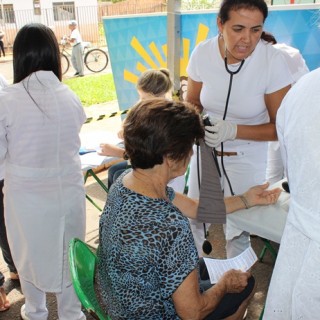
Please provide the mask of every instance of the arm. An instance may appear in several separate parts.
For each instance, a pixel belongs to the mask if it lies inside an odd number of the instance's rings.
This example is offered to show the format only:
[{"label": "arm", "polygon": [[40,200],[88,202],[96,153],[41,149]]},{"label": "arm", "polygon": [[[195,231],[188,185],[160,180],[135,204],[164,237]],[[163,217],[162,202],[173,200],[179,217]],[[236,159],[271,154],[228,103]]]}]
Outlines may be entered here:
[{"label": "arm", "polygon": [[71,44],[75,42],[76,40],[76,39],[72,37],[72,32],[71,34],[67,39],[67,41]]},{"label": "arm", "polygon": [[124,153],[124,149],[114,145],[105,143],[101,143],[100,145],[101,151],[97,153],[100,155],[117,157],[122,158]]},{"label": "arm", "polygon": [[69,43],[74,44],[72,43],[76,42],[77,34],[76,36],[77,31],[76,30],[78,29],[73,29],[69,37],[68,38]]},{"label": "arm", "polygon": [[247,285],[249,276],[251,276],[249,272],[244,272],[237,270],[231,270],[225,273],[218,283],[203,293],[200,293],[197,270],[193,270],[185,279],[173,294],[172,296],[175,308],[178,314],[181,319],[203,319],[216,308],[226,293],[237,293],[242,291]]},{"label": "arm", "polygon": [[186,101],[194,105],[200,113],[203,111],[203,106],[201,105],[200,98],[200,94],[202,87],[202,82],[197,82],[193,80],[189,77],[188,79],[187,92]]},{"label": "arm", "polygon": [[225,199],[226,209],[227,213],[231,213],[238,210],[243,209],[247,209],[259,205],[267,205],[276,203],[279,197],[281,192],[280,188],[269,190],[265,190],[269,187],[269,182],[264,184],[255,186],[251,188],[242,195],[226,197]]},{"label": "arm", "polygon": [[270,141],[277,140],[276,128],[275,126],[276,114],[281,104],[282,100],[291,87],[290,85],[270,94],[265,94],[265,101],[268,112],[270,119],[269,123],[258,125],[237,125],[237,132],[236,139],[243,139],[259,141]]},{"label": "arm", "polygon": [[[226,208],[227,215],[235,211],[239,210],[248,208],[259,205],[267,205],[276,203],[281,193],[281,189],[277,188],[278,189],[267,190],[269,183],[264,184],[255,186],[251,188],[246,192],[242,196],[244,197],[244,201],[241,199],[241,195],[227,197],[224,199]],[[192,219],[196,219],[197,215],[198,205],[198,200],[192,199],[180,193],[176,193],[174,198],[173,203],[185,216]]]}]

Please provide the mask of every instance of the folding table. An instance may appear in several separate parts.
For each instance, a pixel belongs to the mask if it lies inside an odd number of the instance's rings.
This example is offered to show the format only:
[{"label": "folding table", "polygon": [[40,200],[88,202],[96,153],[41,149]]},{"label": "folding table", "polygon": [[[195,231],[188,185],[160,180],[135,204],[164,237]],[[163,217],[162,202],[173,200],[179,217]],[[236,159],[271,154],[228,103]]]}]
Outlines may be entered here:
[{"label": "folding table", "polygon": [[[228,223],[239,229],[243,230],[261,237],[265,244],[264,250],[260,255],[260,261],[262,259],[266,249],[269,249],[275,259],[277,254],[270,244],[270,241],[280,243],[286,221],[290,200],[290,194],[284,191],[280,195],[279,199],[276,204],[265,206],[258,206],[238,211],[228,215]],[[268,187],[272,189],[277,187],[281,188],[282,182],[286,181],[286,178]]]},{"label": "folding table", "polygon": [[[84,182],[85,184],[89,176],[92,176],[100,186],[106,193],[108,193],[108,189],[106,185],[101,180],[93,170],[97,168],[112,161],[118,159],[114,157],[99,156],[96,152],[92,153],[88,153],[80,156],[82,170],[84,174]],[[86,197],[98,210],[102,211],[102,208],[98,205],[96,203],[87,193]]]},{"label": "folding table", "polygon": [[[84,174],[84,182],[85,184],[89,176],[92,176],[103,190],[108,194],[108,189],[106,185],[101,180],[93,170],[112,162],[120,158],[115,157],[101,156],[95,150],[94,152],[90,152],[80,155],[81,163],[82,170]],[[82,144],[82,148],[98,150],[100,143],[109,143],[115,145],[119,144],[122,141],[113,133],[105,131],[102,132],[98,131],[99,132],[88,133],[81,137]],[[98,210],[102,211],[102,208],[86,193],[86,197]]]}]

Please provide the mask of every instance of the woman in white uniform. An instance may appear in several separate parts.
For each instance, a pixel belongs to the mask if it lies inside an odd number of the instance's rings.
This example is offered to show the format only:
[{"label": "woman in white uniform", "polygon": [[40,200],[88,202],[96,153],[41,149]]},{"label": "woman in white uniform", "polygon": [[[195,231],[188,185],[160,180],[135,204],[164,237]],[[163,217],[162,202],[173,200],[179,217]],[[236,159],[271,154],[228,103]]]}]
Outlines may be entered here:
[{"label": "woman in white uniform", "polygon": [[5,215],[8,238],[14,261],[18,271],[25,302],[21,310],[22,319],[38,320],[48,319],[48,311],[46,307],[46,292],[56,293],[59,320],[85,319],[70,280],[67,253],[69,240],[73,237],[85,238],[85,194],[79,154],[80,143],[79,132],[86,118],[83,108],[77,96],[66,86],[61,83],[61,71],[59,47],[55,36],[51,29],[41,24],[28,24],[21,28],[16,37],[13,48],[14,84],[0,91],[0,161],[5,164],[5,182],[4,193]]},{"label": "woman in white uniform", "polygon": [[284,100],[277,114],[277,128],[281,153],[290,188],[290,205],[288,215],[267,297],[264,319],[280,320],[295,319],[305,320],[310,319],[319,319],[320,309],[320,204],[319,200],[320,180],[320,169],[319,165],[320,153],[319,145],[320,137],[320,107],[319,103],[320,95],[319,87],[320,83],[320,68],[302,77],[290,91]]},{"label": "woman in white uniform", "polygon": [[[251,186],[263,183],[265,179],[268,141],[277,139],[275,124],[276,112],[283,98],[288,91],[292,82],[290,73],[280,51],[264,40],[263,26],[268,14],[267,4],[262,0],[224,0],[221,5],[217,20],[219,35],[215,37],[200,43],[192,53],[187,69],[188,77],[187,100],[197,106],[200,112],[208,113],[214,125],[206,127],[206,143],[215,148],[222,173],[221,160],[223,160],[226,174],[222,174],[222,186],[225,196],[242,193]],[[241,230],[231,229],[227,224],[226,228],[227,250],[227,256],[232,257],[238,255],[250,245],[249,234]],[[195,158],[191,162],[191,169],[188,195],[193,198],[198,196],[197,162]],[[203,225],[199,224],[192,224],[194,235],[197,241],[197,233],[203,239]],[[198,239],[197,247],[201,255],[201,244]]]}]

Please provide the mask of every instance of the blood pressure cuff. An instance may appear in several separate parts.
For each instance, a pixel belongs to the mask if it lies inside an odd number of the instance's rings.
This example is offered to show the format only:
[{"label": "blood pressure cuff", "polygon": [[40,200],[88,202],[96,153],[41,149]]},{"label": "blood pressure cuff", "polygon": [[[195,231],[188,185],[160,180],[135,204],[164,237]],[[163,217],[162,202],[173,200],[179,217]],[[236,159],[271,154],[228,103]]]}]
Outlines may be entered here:
[{"label": "blood pressure cuff", "polygon": [[224,200],[224,196],[222,191],[220,181],[220,177],[213,156],[213,152],[212,148],[208,146],[202,141],[200,142],[201,164],[201,182],[199,196],[199,202],[197,218],[198,221],[203,222],[215,224],[222,224],[226,223],[226,210]]}]

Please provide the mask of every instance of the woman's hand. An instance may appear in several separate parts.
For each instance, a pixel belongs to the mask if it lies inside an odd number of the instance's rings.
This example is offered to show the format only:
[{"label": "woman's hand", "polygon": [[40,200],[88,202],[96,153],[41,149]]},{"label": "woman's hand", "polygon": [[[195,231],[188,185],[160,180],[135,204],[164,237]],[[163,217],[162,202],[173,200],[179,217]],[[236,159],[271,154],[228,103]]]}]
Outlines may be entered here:
[{"label": "woman's hand", "polygon": [[205,126],[205,143],[212,148],[220,146],[222,142],[224,142],[228,140],[233,140],[236,138],[237,132],[237,125],[228,121],[210,118],[211,126]]},{"label": "woman's hand", "polygon": [[101,143],[100,146],[100,152],[96,152],[100,155],[115,157],[123,158],[124,149],[114,145],[106,143]]},{"label": "woman's hand", "polygon": [[248,279],[251,275],[251,273],[249,272],[244,272],[240,270],[236,270],[232,269],[223,274],[223,275],[219,281],[220,282],[224,284],[226,293],[238,293],[243,291],[247,285],[248,283]]},{"label": "woman's hand", "polygon": [[268,205],[276,203],[279,197],[282,190],[280,188],[276,188],[271,190],[267,190],[268,186],[269,188],[269,184],[268,182],[262,185],[258,185],[251,188],[243,194],[247,202],[249,208],[256,205]]},{"label": "woman's hand", "polygon": [[123,128],[119,130],[117,134],[118,138],[123,140],[124,139],[123,132]]}]

